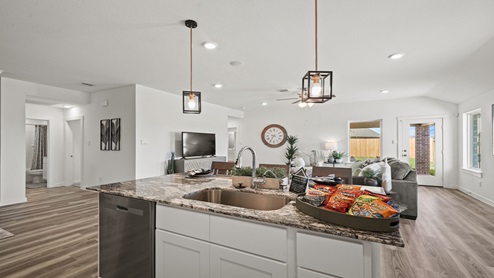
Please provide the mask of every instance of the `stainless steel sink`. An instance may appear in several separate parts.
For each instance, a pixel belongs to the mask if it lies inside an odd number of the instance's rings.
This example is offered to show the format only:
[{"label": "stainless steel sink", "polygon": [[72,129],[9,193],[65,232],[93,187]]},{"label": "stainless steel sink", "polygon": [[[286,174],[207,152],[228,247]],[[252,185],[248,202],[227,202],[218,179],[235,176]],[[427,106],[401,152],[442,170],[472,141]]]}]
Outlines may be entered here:
[{"label": "stainless steel sink", "polygon": [[208,189],[184,196],[185,199],[189,199],[232,206],[258,210],[276,210],[281,208],[290,202],[290,198],[283,196],[279,196],[259,194],[246,192],[217,189]]}]

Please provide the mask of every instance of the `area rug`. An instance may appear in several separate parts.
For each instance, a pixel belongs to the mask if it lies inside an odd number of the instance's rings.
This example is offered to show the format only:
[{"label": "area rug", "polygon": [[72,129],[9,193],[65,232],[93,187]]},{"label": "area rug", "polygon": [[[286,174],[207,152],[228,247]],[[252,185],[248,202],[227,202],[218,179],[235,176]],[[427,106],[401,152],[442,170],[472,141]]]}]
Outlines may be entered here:
[{"label": "area rug", "polygon": [[14,236],[15,235],[11,233],[0,228],[0,240]]}]

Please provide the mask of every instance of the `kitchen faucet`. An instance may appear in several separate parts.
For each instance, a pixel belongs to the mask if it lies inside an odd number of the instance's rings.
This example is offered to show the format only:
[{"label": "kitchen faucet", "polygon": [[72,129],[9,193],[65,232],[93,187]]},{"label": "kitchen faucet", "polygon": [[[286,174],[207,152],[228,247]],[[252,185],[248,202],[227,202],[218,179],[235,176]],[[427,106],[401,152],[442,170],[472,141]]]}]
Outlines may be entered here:
[{"label": "kitchen faucet", "polygon": [[255,182],[256,176],[256,166],[255,168],[256,162],[256,154],[254,150],[250,147],[246,146],[239,151],[237,158],[235,162],[235,166],[236,168],[240,168],[241,166],[241,157],[243,153],[245,150],[249,150],[251,152],[252,156],[252,177],[251,188],[256,189],[257,189],[257,183]]}]

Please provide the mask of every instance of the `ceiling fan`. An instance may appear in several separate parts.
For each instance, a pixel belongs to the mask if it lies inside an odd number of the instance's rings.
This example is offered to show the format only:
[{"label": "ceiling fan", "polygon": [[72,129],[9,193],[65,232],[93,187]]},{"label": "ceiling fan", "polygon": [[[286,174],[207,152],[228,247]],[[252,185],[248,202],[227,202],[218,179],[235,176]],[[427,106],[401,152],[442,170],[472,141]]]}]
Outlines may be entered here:
[{"label": "ceiling fan", "polygon": [[[297,96],[298,97],[285,98],[275,99],[277,100],[275,101],[297,100],[291,103],[294,104],[299,104],[297,105],[301,108],[307,107],[305,106],[311,107],[315,104],[313,103],[302,102],[302,89],[298,89]],[[280,92],[290,92],[289,90],[285,89],[284,90],[280,90]],[[304,91],[303,93],[305,98],[307,95],[307,93],[304,89]],[[333,99],[335,96],[336,95],[333,95]]]}]

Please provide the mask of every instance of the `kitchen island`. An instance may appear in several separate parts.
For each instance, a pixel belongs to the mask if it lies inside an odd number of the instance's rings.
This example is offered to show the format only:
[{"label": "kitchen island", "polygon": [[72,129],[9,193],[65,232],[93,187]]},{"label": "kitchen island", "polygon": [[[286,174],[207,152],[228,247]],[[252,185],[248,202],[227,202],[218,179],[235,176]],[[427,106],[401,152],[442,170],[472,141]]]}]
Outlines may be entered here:
[{"label": "kitchen island", "polygon": [[[263,273],[270,277],[380,277],[380,243],[402,247],[404,243],[399,231],[387,233],[364,231],[326,223],[298,211],[293,201],[280,209],[266,211],[249,209],[193,200],[184,198],[196,192],[211,189],[234,190],[230,177],[221,177],[188,178],[181,174],[169,175],[91,187],[87,189],[113,195],[156,202],[156,277],[168,277],[179,276],[181,269],[176,266],[188,265],[186,273],[190,277],[228,277],[230,272],[235,277],[264,277]],[[274,190],[261,190],[243,189],[239,191],[261,194],[288,196],[291,200],[295,200],[296,195],[292,193],[285,193]],[[197,267],[194,271],[194,259],[185,250],[195,250]],[[180,255],[170,256],[167,252],[184,255],[186,262],[180,262]],[[187,271],[197,272],[197,276]]]}]

